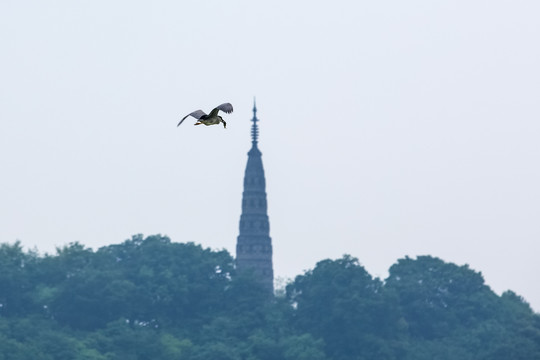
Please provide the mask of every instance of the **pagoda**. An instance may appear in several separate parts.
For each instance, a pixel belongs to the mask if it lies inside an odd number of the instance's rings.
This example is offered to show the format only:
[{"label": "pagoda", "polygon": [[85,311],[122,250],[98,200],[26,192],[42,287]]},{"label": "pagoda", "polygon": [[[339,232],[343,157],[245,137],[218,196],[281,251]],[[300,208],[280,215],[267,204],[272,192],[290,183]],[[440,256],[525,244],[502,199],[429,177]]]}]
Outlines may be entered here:
[{"label": "pagoda", "polygon": [[236,267],[238,272],[247,271],[252,271],[263,287],[273,294],[272,242],[269,233],[269,218],[267,212],[267,201],[265,175],[262,160],[262,154],[258,147],[258,139],[259,133],[256,103],[254,102],[251,134],[252,146],[248,153],[248,159],[245,171],[242,199],[242,211],[240,219],[239,232],[236,249]]}]

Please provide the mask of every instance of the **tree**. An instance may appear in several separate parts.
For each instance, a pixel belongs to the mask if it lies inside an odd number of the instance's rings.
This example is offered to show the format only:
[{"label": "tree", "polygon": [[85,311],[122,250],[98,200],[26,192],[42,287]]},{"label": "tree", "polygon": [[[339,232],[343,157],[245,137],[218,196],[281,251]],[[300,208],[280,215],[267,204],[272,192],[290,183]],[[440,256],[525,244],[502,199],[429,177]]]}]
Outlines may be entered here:
[{"label": "tree", "polygon": [[283,348],[283,358],[286,360],[325,360],[327,358],[324,352],[324,342],[321,340],[316,340],[309,334],[304,334],[297,336],[291,336],[282,340],[281,345]]},{"label": "tree", "polygon": [[391,267],[385,286],[388,290],[396,293],[405,319],[412,335],[430,339],[449,335],[460,326],[470,326],[493,315],[495,310],[496,295],[484,284],[484,280],[481,274],[473,271],[467,265],[461,266],[444,262],[440,259],[429,256],[420,256],[416,260],[408,258],[401,259]]},{"label": "tree", "polygon": [[392,297],[386,297],[382,282],[377,279],[373,279],[355,258],[346,255],[342,258],[337,260],[325,260],[318,263],[314,269],[296,277],[295,281],[287,287],[287,294],[292,304],[296,309],[294,316],[294,323],[301,331],[310,333],[317,338],[322,338],[326,345],[326,352],[332,359],[355,359],[361,357],[378,356],[385,351],[380,348],[386,346],[378,339],[383,338],[391,338],[395,336],[399,317],[396,304],[391,303]]},{"label": "tree", "polygon": [[32,252],[24,253],[21,245],[18,241],[11,245],[7,244],[0,244],[0,316],[24,315],[34,311],[31,293],[33,284],[29,273],[35,264],[38,255]]},{"label": "tree", "polygon": [[225,251],[213,251],[191,243],[173,243],[166,237],[158,235],[145,238],[138,235],[120,244],[107,246],[94,251],[75,242],[59,249],[55,255],[38,256],[34,251],[24,252],[19,243],[0,245],[0,360],[60,359],[73,360],[194,360],[202,359],[289,360],[352,360],[379,359],[420,360],[425,359],[458,360],[540,359],[540,318],[520,296],[509,290],[498,297],[486,286],[481,273],[428,256],[401,259],[391,267],[389,277],[384,283],[370,275],[355,258],[346,255],[336,260],[324,260],[288,284],[284,295],[271,298],[251,273],[235,274],[232,256]]},{"label": "tree", "polygon": [[214,252],[191,243],[184,244],[172,243],[168,238],[157,235],[143,239],[136,237],[121,244],[102,248],[95,253],[74,244],[59,251],[55,264],[49,261],[48,266],[52,274],[63,273],[64,277],[52,276],[60,282],[47,284],[56,288],[50,307],[52,315],[59,321],[77,329],[91,330],[104,327],[107,323],[122,318],[142,323],[163,324],[181,324],[187,328],[200,326],[224,309],[225,292],[230,282],[230,275],[233,270],[233,261],[229,254],[223,251]]}]

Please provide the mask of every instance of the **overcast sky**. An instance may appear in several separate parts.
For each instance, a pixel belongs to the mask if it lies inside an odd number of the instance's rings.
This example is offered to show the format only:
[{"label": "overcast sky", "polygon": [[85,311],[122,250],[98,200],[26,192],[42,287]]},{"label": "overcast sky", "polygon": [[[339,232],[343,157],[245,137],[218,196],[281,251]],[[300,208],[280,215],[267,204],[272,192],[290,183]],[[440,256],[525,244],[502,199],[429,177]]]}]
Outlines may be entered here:
[{"label": "overcast sky", "polygon": [[[6,0],[0,1],[0,243],[20,240],[25,247],[54,254],[55,247],[76,241],[93,248],[121,242],[135,234],[163,234],[178,242],[191,241],[234,254],[240,214],[243,176],[249,150],[253,97],[257,97],[261,149],[265,168],[276,277],[294,277],[324,258],[336,258],[346,253],[357,257],[371,274],[385,279],[389,267],[403,256],[432,255],[482,272],[488,285],[498,293],[512,288],[540,312],[540,121],[540,3],[536,1],[220,1],[36,1]],[[224,116],[229,126],[193,127],[193,118],[176,128],[179,118],[196,109],[208,110],[224,102],[232,102],[235,112]]]}]

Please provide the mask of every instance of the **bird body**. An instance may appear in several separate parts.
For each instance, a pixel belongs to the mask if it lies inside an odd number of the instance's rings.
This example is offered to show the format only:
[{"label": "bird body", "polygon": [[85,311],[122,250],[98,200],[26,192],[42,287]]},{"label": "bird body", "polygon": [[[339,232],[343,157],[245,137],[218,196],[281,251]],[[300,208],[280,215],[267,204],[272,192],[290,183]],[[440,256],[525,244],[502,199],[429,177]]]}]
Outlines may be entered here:
[{"label": "bird body", "polygon": [[193,125],[198,125],[203,124],[207,126],[211,125],[215,125],[221,123],[223,123],[224,128],[226,128],[226,123],[221,116],[218,115],[220,110],[226,113],[233,113],[233,106],[229,103],[225,103],[220,105],[215,108],[208,114],[201,110],[197,110],[187,115],[179,122],[177,126],[179,126],[187,117],[191,116],[199,120]]}]

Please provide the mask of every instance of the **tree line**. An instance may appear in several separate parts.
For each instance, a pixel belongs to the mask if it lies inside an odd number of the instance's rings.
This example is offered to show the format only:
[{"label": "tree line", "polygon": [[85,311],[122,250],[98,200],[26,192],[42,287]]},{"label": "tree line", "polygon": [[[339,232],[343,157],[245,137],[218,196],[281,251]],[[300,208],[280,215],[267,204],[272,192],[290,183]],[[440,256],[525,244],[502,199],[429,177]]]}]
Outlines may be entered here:
[{"label": "tree line", "polygon": [[311,270],[299,275],[271,298],[250,273],[235,273],[234,259],[226,250],[214,251],[193,243],[176,243],[161,235],[145,237],[138,235],[120,244],[107,246],[94,251],[78,243],[73,243],[58,249],[55,255],[40,255],[34,251],[24,251],[20,243],[0,244],[0,360],[208,360],[337,360],[380,359],[397,360],[540,359],[540,318],[521,297],[509,290],[498,297],[485,283],[482,275],[466,266],[458,266],[430,256],[400,259],[389,270],[389,277],[383,280],[372,277],[355,258],[347,255],[335,260],[322,260]]}]

